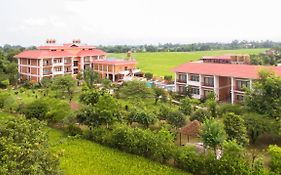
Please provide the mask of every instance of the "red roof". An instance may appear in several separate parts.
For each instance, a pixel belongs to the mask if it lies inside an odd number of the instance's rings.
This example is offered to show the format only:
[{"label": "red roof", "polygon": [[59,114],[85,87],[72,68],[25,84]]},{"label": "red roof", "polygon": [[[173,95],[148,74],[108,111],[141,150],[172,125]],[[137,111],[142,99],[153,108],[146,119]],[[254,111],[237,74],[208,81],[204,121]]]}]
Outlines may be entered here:
[{"label": "red roof", "polygon": [[98,63],[102,64],[117,65],[125,65],[136,64],[136,61],[134,60],[129,60],[113,59],[104,59],[106,60],[100,59],[102,60],[95,60],[92,62],[98,64]]},{"label": "red roof", "polygon": [[106,52],[103,51],[98,49],[93,49],[95,50],[82,50],[77,53],[78,52],[69,51],[63,50],[65,51],[58,50],[54,51],[48,50],[30,50],[24,51],[15,56],[17,58],[29,58],[38,59],[43,58],[60,57],[68,57],[79,56],[77,57],[86,56],[93,56],[106,55]]},{"label": "red roof", "polygon": [[178,72],[191,73],[197,74],[212,75],[229,77],[244,78],[248,78],[255,79],[259,78],[258,76],[258,72],[262,69],[267,69],[272,70],[276,72],[276,74],[281,76],[281,67],[275,66],[259,66],[253,65],[233,64],[224,64],[204,63],[198,63],[190,62],[181,65],[175,68],[174,67],[174,72]]},{"label": "red roof", "polygon": [[70,57],[75,56],[74,54],[67,51],[57,51],[41,50],[28,50],[24,51],[16,55],[15,58],[26,58],[39,59],[43,58],[60,57]]},{"label": "red roof", "polygon": [[107,53],[101,50],[97,49],[92,49],[94,50],[82,50],[76,55],[79,56],[93,56],[106,55]]},{"label": "red roof", "polygon": [[90,45],[80,44],[70,43],[66,43],[62,45],[55,45],[57,44],[52,45],[48,45],[40,46],[37,48],[40,50],[48,50],[59,49],[72,50],[79,49],[77,50],[86,49],[94,49],[97,47]]}]

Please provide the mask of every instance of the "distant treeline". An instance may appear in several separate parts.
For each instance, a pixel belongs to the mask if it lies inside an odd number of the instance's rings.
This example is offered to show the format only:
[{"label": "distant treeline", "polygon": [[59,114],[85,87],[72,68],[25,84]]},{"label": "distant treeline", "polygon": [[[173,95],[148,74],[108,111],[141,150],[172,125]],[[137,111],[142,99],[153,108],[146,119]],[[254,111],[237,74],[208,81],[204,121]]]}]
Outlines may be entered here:
[{"label": "distant treeline", "polygon": [[244,40],[242,41],[235,40],[230,43],[204,43],[182,44],[174,44],[170,43],[154,45],[121,45],[103,46],[101,45],[97,47],[109,53],[124,53],[130,51],[130,50],[134,52],[182,52],[199,51],[220,50],[232,50],[236,49],[253,48],[270,48],[281,47],[281,42],[275,42],[267,40],[268,41],[246,41]]}]

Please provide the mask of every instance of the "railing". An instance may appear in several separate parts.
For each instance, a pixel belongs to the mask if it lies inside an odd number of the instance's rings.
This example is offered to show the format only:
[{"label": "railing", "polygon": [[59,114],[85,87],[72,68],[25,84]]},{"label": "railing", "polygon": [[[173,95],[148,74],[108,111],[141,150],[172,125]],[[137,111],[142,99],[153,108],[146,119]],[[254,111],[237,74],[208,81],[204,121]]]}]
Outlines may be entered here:
[{"label": "railing", "polygon": [[187,83],[187,80],[177,79],[176,82],[183,83]]},{"label": "railing", "polygon": [[214,87],[214,85],[215,84],[211,83],[202,82],[201,85],[203,86],[210,87]]},{"label": "railing", "polygon": [[48,75],[52,74],[52,71],[43,71],[43,75]]}]

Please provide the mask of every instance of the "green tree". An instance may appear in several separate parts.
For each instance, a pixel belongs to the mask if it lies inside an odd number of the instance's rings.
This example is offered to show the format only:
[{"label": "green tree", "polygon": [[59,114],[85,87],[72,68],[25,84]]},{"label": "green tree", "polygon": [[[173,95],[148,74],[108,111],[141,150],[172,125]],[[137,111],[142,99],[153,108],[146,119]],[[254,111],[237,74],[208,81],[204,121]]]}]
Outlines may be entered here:
[{"label": "green tree", "polygon": [[280,105],[281,107],[281,77],[277,76],[272,72],[271,72],[264,70],[260,72],[259,73],[260,79],[254,82],[252,88],[252,90],[248,90],[246,94],[245,102],[245,106],[247,106],[248,107],[250,111],[256,112],[260,114],[264,114],[276,118],[280,117],[281,110]]},{"label": "green tree", "polygon": [[48,146],[46,130],[46,125],[42,123],[35,119],[27,120],[22,117],[13,117],[15,118],[3,119],[0,122],[0,155],[1,159],[0,164],[0,174],[54,174],[61,174],[59,168],[59,160],[53,156],[50,152]]},{"label": "green tree", "polygon": [[143,125],[146,128],[150,127],[148,126],[154,124],[156,121],[156,116],[152,113],[144,110],[140,110],[134,109],[133,112],[132,110],[128,116],[128,120],[131,125],[134,122],[136,122]]},{"label": "green tree", "polygon": [[217,107],[216,96],[214,92],[210,92],[207,97],[206,106],[207,104],[208,109],[210,112],[212,117],[215,117],[213,118],[217,117],[217,110],[218,112]]},{"label": "green tree", "polygon": [[129,99],[147,98],[153,98],[154,96],[153,90],[151,88],[147,87],[145,82],[139,81],[128,81],[130,82],[125,82],[122,87],[118,90],[119,97]]},{"label": "green tree", "polygon": [[161,88],[154,86],[156,87],[153,87],[154,94],[155,98],[155,105],[156,105],[159,99],[160,99],[165,102],[167,101],[168,97],[167,98],[168,94],[167,91]]},{"label": "green tree", "polygon": [[107,127],[115,122],[119,120],[121,120],[120,107],[120,103],[119,105],[118,101],[108,94],[103,94],[105,95],[100,96],[98,101],[94,107],[92,106],[88,106],[81,109],[76,116],[79,122],[80,122],[96,127],[102,125],[106,125]]},{"label": "green tree", "polygon": [[228,136],[227,139],[230,140],[236,140],[238,144],[245,145],[248,143],[247,133],[247,129],[245,125],[244,119],[240,116],[233,113],[227,113],[224,117],[224,128]]},{"label": "green tree", "polygon": [[84,70],[83,75],[84,81],[85,81],[87,86],[91,89],[93,88],[93,84],[96,83],[100,82],[100,77],[98,73],[89,68],[88,68]]},{"label": "green tree", "polygon": [[206,119],[203,124],[201,135],[201,137],[205,146],[213,149],[215,154],[218,147],[222,146],[223,143],[226,137],[226,134],[224,130],[224,124],[214,119]]},{"label": "green tree", "polygon": [[197,120],[201,122],[204,122],[205,119],[207,119],[211,118],[211,115],[207,110],[203,109],[198,109],[191,115],[190,119],[191,121],[193,120]]},{"label": "green tree", "polygon": [[76,82],[75,81],[71,76],[60,76],[53,79],[52,88],[54,90],[58,93],[59,96],[68,96],[69,100],[71,101],[73,96]]},{"label": "green tree", "polygon": [[181,101],[180,107],[180,111],[184,113],[183,114],[187,115],[191,115],[192,111],[192,99],[191,99],[187,97],[182,100]]},{"label": "green tree", "polygon": [[167,115],[167,119],[168,123],[169,123],[177,127],[178,128],[179,128],[185,125],[186,121],[186,116],[180,111],[170,111]]},{"label": "green tree", "polygon": [[24,112],[25,116],[29,119],[34,118],[41,120],[46,120],[47,118],[47,114],[49,109],[47,104],[41,100],[36,100],[27,105],[26,106],[23,112]]},{"label": "green tree", "polygon": [[260,115],[256,113],[247,113],[243,115],[243,116],[247,129],[248,136],[251,144],[254,144],[259,136],[266,133],[275,133],[277,128],[274,120],[268,118],[264,116]]},{"label": "green tree", "polygon": [[96,90],[90,89],[91,90],[83,91],[79,97],[80,101],[85,104],[88,105],[93,105],[97,103],[101,95],[101,93],[100,92]]}]

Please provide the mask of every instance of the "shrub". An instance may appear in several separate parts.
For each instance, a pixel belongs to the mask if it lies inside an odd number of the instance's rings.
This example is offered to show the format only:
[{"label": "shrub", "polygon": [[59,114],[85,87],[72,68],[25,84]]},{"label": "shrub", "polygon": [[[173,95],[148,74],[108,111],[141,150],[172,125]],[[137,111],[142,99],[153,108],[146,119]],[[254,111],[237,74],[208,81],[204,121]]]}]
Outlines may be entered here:
[{"label": "shrub", "polygon": [[175,160],[176,166],[188,172],[195,174],[200,174],[204,168],[204,159],[202,159],[202,155],[198,154],[195,148],[193,147],[181,147],[183,148],[178,148],[177,151],[175,158]]},{"label": "shrub", "polygon": [[29,119],[34,118],[41,120],[43,120],[47,119],[47,113],[49,109],[47,104],[41,100],[36,100],[27,105],[26,106],[24,110],[25,117]]},{"label": "shrub", "polygon": [[277,174],[281,174],[281,147],[279,147],[275,145],[270,145],[268,149],[268,152],[271,158],[270,163],[270,165],[269,166],[271,171]]},{"label": "shrub", "polygon": [[148,128],[150,124],[151,125],[154,124],[156,121],[156,116],[154,114],[144,110],[135,110],[131,111],[128,117],[128,120],[131,125],[134,122],[136,122],[143,125],[144,127]]},{"label": "shrub", "polygon": [[201,122],[203,122],[205,119],[209,119],[211,116],[211,114],[207,111],[203,109],[199,109],[197,110],[191,115],[190,119],[191,121],[193,120],[197,120]]},{"label": "shrub", "polygon": [[147,78],[149,80],[153,78],[153,73],[148,72],[146,73],[145,74],[145,78]]},{"label": "shrub", "polygon": [[184,126],[186,122],[186,116],[180,111],[170,111],[167,115],[167,121],[171,124],[177,127],[178,128]]},{"label": "shrub", "polygon": [[218,114],[221,116],[225,115],[224,114],[232,112],[233,113],[237,115],[240,115],[244,113],[245,112],[242,106],[238,104],[234,104],[224,103],[226,104],[221,104],[218,109]]},{"label": "shrub", "polygon": [[82,131],[81,128],[80,128],[77,126],[73,124],[69,124],[71,125],[68,125],[66,129],[66,133],[70,136],[82,135]]}]

